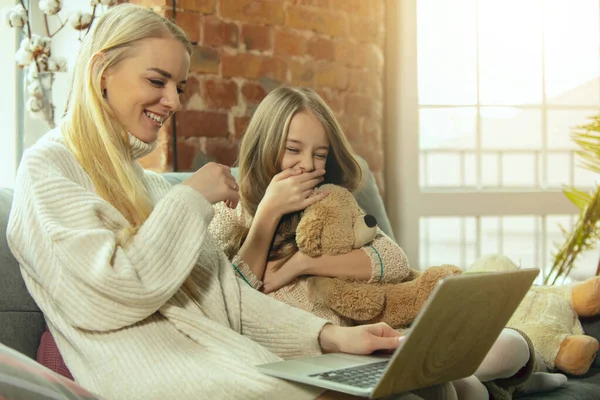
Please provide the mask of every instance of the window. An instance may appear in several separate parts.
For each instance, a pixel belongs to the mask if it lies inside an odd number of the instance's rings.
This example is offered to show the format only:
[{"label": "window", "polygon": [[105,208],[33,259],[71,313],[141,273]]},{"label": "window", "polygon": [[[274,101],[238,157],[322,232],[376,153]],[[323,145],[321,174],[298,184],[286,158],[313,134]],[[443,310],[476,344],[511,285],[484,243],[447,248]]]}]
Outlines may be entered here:
[{"label": "window", "polygon": [[[16,159],[17,149],[17,123],[18,119],[17,114],[17,88],[18,70],[16,66],[14,57],[17,46],[17,31],[3,24],[0,24],[0,68],[0,75],[3,80],[3,93],[0,97],[0,120],[3,122],[0,131],[0,187],[12,187],[14,183],[14,179],[17,161]],[[15,4],[15,0],[0,0],[0,12],[7,8],[11,7]]]},{"label": "window", "polygon": [[[599,112],[600,106],[600,12],[598,0],[527,0],[494,1],[490,0],[407,0],[395,9],[402,28],[396,50],[388,43],[388,55],[398,52],[400,97],[395,103],[400,109],[400,133],[409,137],[400,140],[398,157],[404,159],[402,167],[419,174],[400,172],[399,186],[391,196],[404,208],[395,225],[400,241],[414,264],[422,268],[443,262],[467,266],[481,255],[496,252],[504,253],[525,267],[550,267],[553,247],[563,241],[558,222],[569,230],[577,212],[560,191],[564,184],[592,190],[599,177],[577,166],[576,149],[569,136],[573,127],[587,122],[586,118]],[[580,264],[595,267],[599,259],[596,252]]]}]

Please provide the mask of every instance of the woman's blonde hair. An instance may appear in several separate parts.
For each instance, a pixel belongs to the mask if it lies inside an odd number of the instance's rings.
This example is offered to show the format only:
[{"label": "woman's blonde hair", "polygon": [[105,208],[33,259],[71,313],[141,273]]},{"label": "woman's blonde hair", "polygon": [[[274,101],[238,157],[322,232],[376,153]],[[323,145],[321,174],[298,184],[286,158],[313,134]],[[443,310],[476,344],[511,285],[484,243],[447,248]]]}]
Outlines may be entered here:
[{"label": "woman's blonde hair", "polygon": [[[254,216],[272,178],[281,171],[281,159],[285,148],[290,122],[296,113],[306,111],[315,115],[324,127],[330,147],[326,162],[326,172],[323,183],[330,183],[342,186],[352,191],[358,187],[362,178],[362,169],[335,115],[322,98],[313,89],[281,87],[272,91],[265,97],[257,108],[242,139],[238,159],[241,202],[246,212]],[[280,221],[269,254],[269,261],[282,260],[278,265],[282,265],[298,250],[295,240],[295,231],[301,215],[300,211],[284,215]],[[249,232],[245,230],[235,240],[240,247]]]},{"label": "woman's blonde hair", "polygon": [[114,112],[103,96],[101,84],[105,71],[128,58],[139,40],[150,38],[173,38],[181,42],[190,54],[192,50],[191,44],[183,31],[173,23],[149,9],[129,4],[122,4],[110,9],[96,21],[88,34],[83,41],[76,61],[73,80],[68,101],[66,114],[60,126],[67,145],[74,153],[80,163],[93,182],[98,194],[123,214],[130,224],[125,231],[125,237],[134,234],[148,217],[152,209],[151,201],[141,179],[136,172],[131,153],[128,133],[125,128],[117,119]]}]

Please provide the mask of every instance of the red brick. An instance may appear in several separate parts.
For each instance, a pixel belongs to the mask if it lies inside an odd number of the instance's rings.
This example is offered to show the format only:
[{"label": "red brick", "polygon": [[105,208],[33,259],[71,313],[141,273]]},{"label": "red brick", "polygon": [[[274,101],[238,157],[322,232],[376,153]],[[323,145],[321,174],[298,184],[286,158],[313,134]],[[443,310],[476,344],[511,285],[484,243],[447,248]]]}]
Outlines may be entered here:
[{"label": "red brick", "polygon": [[229,46],[237,48],[239,39],[239,27],[235,24],[222,21],[215,17],[209,17],[204,20],[203,27],[203,44],[207,46],[221,47],[222,46]]},{"label": "red brick", "polygon": [[346,15],[339,12],[300,6],[289,6],[286,11],[285,25],[293,28],[305,30],[310,30],[331,36],[338,36],[345,35],[348,31]]},{"label": "red brick", "polygon": [[382,76],[372,72],[363,70],[351,69],[349,77],[349,92],[362,94],[376,98],[383,99],[383,85]]},{"label": "red brick", "polygon": [[210,78],[208,78],[203,81],[203,95],[202,97],[207,107],[219,109],[229,109],[238,104],[237,94],[238,90],[237,84],[233,81],[229,80],[225,80]]},{"label": "red brick", "polygon": [[195,47],[194,51],[191,58],[190,72],[195,73],[199,73],[218,74],[220,62],[221,62],[219,53],[216,49],[205,47]]},{"label": "red brick", "polygon": [[360,116],[373,117],[377,116],[377,111],[376,104],[377,100],[363,95],[354,95],[350,94],[345,96],[345,113],[348,115]]},{"label": "red brick", "polygon": [[344,66],[334,63],[320,64],[317,68],[314,82],[317,87],[326,87],[344,90],[348,87],[348,71]]},{"label": "red brick", "polygon": [[247,53],[236,54],[232,55],[224,53],[221,58],[222,66],[222,75],[225,77],[243,77],[257,80],[267,76],[281,82],[285,81],[287,73],[287,66],[286,62],[278,58],[274,58],[269,56],[264,56]]},{"label": "red brick", "polygon": [[[176,5],[177,8],[180,9],[199,12],[205,14],[214,14],[216,7],[216,0],[177,0]],[[169,3],[173,2],[171,0]]]},{"label": "red brick", "polygon": [[192,96],[200,92],[200,89],[198,80],[194,75],[189,75],[187,81],[184,91],[180,96],[180,101],[184,108],[187,106]]},{"label": "red brick", "polygon": [[325,8],[329,8],[330,4],[330,0],[295,0],[294,4],[301,5],[312,6]]},{"label": "red brick", "polygon": [[353,67],[366,67],[370,63],[367,59],[367,55],[369,51],[368,46],[352,42],[344,41],[337,44],[335,48],[335,60],[345,65]]},{"label": "red brick", "polygon": [[338,10],[346,12],[350,14],[366,17],[371,16],[373,7],[373,3],[384,1],[385,0],[330,0],[330,4],[332,8]]},{"label": "red brick", "polygon": [[205,151],[207,158],[228,166],[233,166],[237,158],[238,150],[238,143],[225,138],[205,138]]},{"label": "red brick", "polygon": [[338,92],[334,90],[330,89],[321,89],[316,91],[323,99],[332,110],[335,113],[339,116],[343,111],[343,100],[342,95]]},{"label": "red brick", "polygon": [[307,41],[305,37],[289,31],[283,30],[279,30],[275,32],[274,45],[274,55],[293,56],[301,56],[305,54],[307,49]]},{"label": "red brick", "polygon": [[[183,11],[177,11],[175,21],[178,26],[183,29],[187,36],[189,40],[195,43],[199,42],[200,38],[201,26],[201,15],[197,13],[193,12]],[[173,15],[171,9],[165,9],[165,17],[171,20]]]},{"label": "red brick", "polygon": [[360,42],[367,43],[377,43],[383,36],[384,30],[384,26],[381,21],[371,20],[367,19],[363,17],[349,17],[349,23],[352,28],[350,31],[350,35],[354,38]]},{"label": "red brick", "polygon": [[381,128],[381,121],[369,118],[364,120],[362,129],[363,133],[363,137],[367,146],[367,148],[376,151],[383,148]]},{"label": "red brick", "polygon": [[344,131],[344,133],[347,138],[355,151],[362,147],[363,143],[362,132],[362,119],[357,116],[351,115],[344,115],[340,118],[340,122]]},{"label": "red brick", "polygon": [[386,4],[385,5],[385,0],[379,0],[371,2],[370,15],[373,18],[380,21],[384,19]]},{"label": "red brick", "polygon": [[302,61],[290,60],[288,64],[290,72],[289,82],[295,86],[313,87],[314,85],[315,70],[312,63]]},{"label": "red brick", "polygon": [[247,104],[256,104],[260,103],[267,93],[265,89],[259,84],[251,82],[245,82],[242,87],[242,93],[245,100]]},{"label": "red brick", "polygon": [[317,36],[314,36],[308,43],[308,53],[314,58],[318,60],[322,60],[333,61],[335,58],[335,45],[333,41],[329,39]]},{"label": "red brick", "polygon": [[241,117],[234,117],[234,137],[237,138],[241,138],[245,132],[247,128],[251,118],[250,116],[243,116]]},{"label": "red brick", "polygon": [[[194,160],[197,156],[197,155],[202,153],[200,138],[177,138],[177,170],[181,172],[192,171]],[[171,142],[168,151],[169,164],[173,165],[173,146]]]},{"label": "red brick", "polygon": [[378,46],[374,44],[370,44],[366,46],[367,48],[367,67],[379,73],[383,72],[384,61],[384,57],[382,49]]},{"label": "red brick", "polygon": [[178,137],[201,137],[228,136],[228,121],[226,113],[213,112],[209,111],[187,110],[178,113],[176,119],[177,133]]},{"label": "red brick", "polygon": [[272,29],[270,26],[266,26],[251,24],[244,24],[242,27],[242,41],[245,45],[247,50],[262,50],[260,51],[270,50],[272,47]]},{"label": "red brick", "polygon": [[220,0],[220,13],[223,18],[239,21],[243,21],[274,25],[282,25],[284,16],[283,1],[253,0]]}]

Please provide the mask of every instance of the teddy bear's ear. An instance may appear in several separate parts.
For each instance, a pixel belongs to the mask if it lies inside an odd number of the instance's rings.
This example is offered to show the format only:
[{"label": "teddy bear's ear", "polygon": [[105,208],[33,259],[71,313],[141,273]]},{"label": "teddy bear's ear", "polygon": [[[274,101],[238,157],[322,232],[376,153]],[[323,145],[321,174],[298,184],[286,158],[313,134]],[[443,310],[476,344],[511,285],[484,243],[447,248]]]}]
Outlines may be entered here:
[{"label": "teddy bear's ear", "polygon": [[309,207],[302,215],[301,219],[296,229],[296,241],[299,251],[312,257],[317,257],[322,255],[322,237],[325,220],[325,218],[313,208]]}]

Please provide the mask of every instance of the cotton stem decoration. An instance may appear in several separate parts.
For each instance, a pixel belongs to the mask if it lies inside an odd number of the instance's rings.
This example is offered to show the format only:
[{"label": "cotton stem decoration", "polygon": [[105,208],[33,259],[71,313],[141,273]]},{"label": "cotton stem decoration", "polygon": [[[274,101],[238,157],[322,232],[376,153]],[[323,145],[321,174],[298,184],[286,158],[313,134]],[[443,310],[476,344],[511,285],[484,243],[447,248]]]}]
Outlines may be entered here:
[{"label": "cotton stem decoration", "polygon": [[[116,4],[117,0],[90,0],[91,12],[72,11],[67,17],[61,14],[63,0],[31,0],[26,7],[24,0],[20,0],[18,4],[4,11],[4,21],[11,27],[21,31],[23,38],[15,55],[17,65],[25,71],[28,98],[25,103],[25,108],[35,117],[46,121],[51,128],[55,128],[55,107],[52,100],[52,88],[54,81],[55,73],[66,72],[66,61],[52,56],[52,38],[67,25],[79,32],[79,41],[88,32],[100,6],[107,8]],[[32,8],[36,4],[43,17],[43,33],[34,32],[31,22]]]}]

